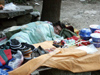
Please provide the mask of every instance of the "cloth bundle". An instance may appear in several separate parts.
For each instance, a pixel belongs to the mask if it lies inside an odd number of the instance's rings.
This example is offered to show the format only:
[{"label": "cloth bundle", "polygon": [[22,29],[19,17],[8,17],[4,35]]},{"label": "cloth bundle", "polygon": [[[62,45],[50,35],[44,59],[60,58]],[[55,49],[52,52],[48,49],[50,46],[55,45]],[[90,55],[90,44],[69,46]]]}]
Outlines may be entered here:
[{"label": "cloth bundle", "polygon": [[9,47],[3,44],[4,45],[0,45],[0,68],[5,70],[7,72],[14,70],[9,66],[8,65],[9,61],[12,60],[12,56],[11,49],[9,49]]},{"label": "cloth bundle", "polygon": [[6,45],[1,45],[0,48],[0,66],[1,66],[5,65],[8,61],[8,59],[9,61],[12,57],[11,48],[10,50],[8,46],[8,48],[6,47],[4,46]]}]

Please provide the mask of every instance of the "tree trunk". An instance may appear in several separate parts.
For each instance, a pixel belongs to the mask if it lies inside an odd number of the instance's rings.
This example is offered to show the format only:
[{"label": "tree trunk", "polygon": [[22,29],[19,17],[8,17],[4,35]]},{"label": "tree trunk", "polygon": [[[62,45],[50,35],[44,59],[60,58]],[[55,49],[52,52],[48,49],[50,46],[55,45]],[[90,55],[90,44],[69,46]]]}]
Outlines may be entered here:
[{"label": "tree trunk", "polygon": [[41,19],[43,21],[50,21],[54,23],[55,22],[59,21],[60,19],[60,12],[61,4],[61,0],[43,0],[43,6],[42,10]]}]

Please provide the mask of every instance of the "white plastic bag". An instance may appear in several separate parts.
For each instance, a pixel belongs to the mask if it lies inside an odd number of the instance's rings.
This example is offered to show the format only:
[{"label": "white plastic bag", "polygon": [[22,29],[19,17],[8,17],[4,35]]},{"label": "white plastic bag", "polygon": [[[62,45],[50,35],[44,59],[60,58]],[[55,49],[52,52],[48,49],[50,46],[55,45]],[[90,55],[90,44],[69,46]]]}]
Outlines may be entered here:
[{"label": "white plastic bag", "polygon": [[83,50],[87,52],[87,54],[92,54],[96,52],[97,51],[98,51],[94,46],[93,44],[86,46],[82,46],[75,48],[78,49]]},{"label": "white plastic bag", "polygon": [[9,3],[5,5],[3,9],[4,10],[8,10],[11,11],[9,10],[15,11],[21,9],[19,7],[12,3]]}]

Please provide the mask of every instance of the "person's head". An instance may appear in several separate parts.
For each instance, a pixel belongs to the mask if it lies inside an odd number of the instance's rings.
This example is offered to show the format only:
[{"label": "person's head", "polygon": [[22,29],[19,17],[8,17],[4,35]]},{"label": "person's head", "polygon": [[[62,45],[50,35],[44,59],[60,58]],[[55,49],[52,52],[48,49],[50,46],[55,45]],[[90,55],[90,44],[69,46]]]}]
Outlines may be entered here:
[{"label": "person's head", "polygon": [[59,35],[62,29],[65,28],[65,25],[59,21],[53,24],[54,30],[55,33]]}]

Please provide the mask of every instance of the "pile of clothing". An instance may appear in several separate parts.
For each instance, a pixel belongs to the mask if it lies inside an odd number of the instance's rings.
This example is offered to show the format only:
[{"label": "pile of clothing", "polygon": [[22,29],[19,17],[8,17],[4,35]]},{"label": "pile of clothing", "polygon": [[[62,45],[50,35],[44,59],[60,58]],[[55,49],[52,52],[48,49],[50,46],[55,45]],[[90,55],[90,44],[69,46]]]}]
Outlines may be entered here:
[{"label": "pile of clothing", "polygon": [[[37,57],[43,54],[49,53],[47,52],[49,51],[45,51],[40,45],[38,48],[34,48],[36,47],[30,44],[28,44],[24,42],[20,42],[16,39],[12,39],[10,40],[4,44],[0,45],[0,49],[2,49],[0,51],[3,50],[2,51],[2,53],[0,52],[0,56],[1,56],[0,59],[0,68],[3,69],[10,69],[5,71],[8,71],[6,72],[12,71],[12,70],[17,68],[28,61],[29,60]],[[7,61],[5,58],[7,55]],[[4,63],[3,60],[2,59],[4,59]]]},{"label": "pile of clothing", "polygon": [[61,40],[54,40],[53,42],[53,46],[57,47],[57,48],[61,47],[59,48],[68,48],[68,47],[76,45],[77,46],[81,46],[85,45],[86,46],[90,44],[90,41],[87,41],[82,39],[75,36],[72,36],[72,37]]}]

